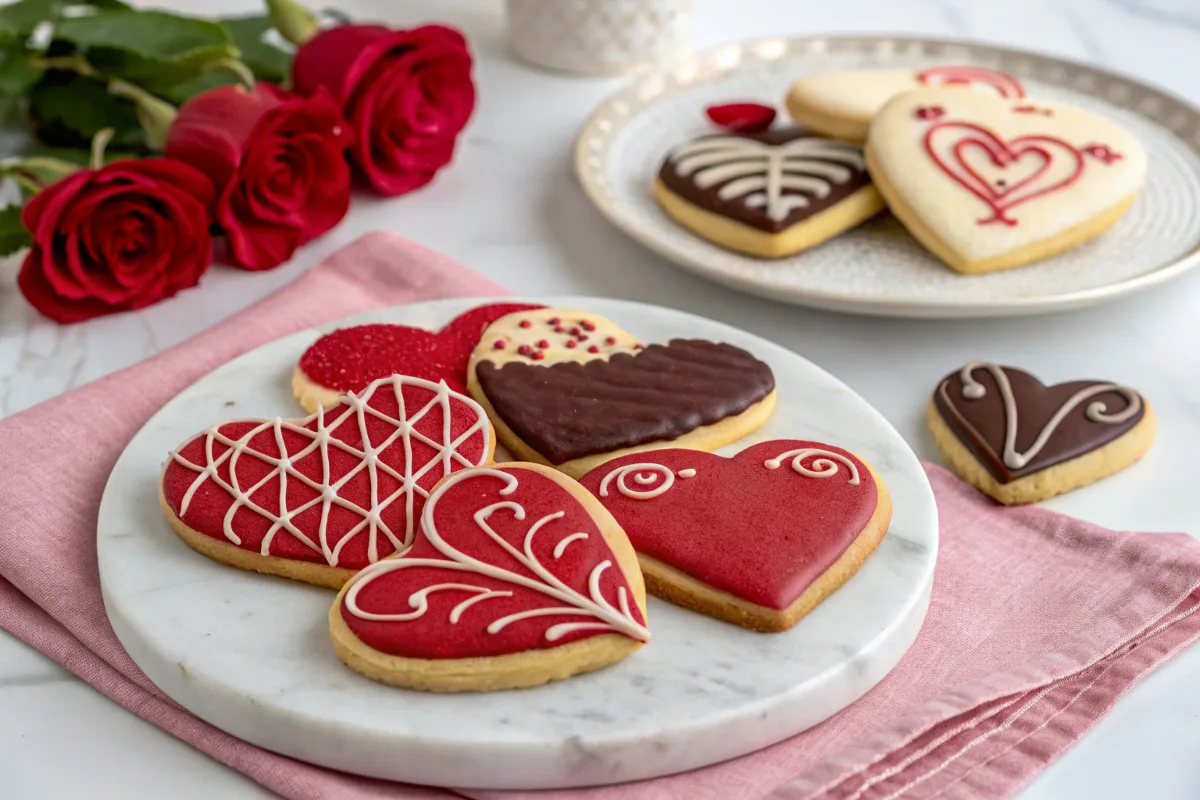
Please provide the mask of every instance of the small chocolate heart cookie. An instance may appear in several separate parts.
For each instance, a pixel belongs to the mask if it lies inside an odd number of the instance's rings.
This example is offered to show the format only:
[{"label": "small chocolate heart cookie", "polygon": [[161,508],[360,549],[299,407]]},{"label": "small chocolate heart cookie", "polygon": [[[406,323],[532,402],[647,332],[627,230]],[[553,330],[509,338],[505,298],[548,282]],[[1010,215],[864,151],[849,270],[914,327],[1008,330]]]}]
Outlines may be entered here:
[{"label": "small chocolate heart cookie", "polygon": [[945,377],[936,388],[927,414],[935,441],[956,473],[1005,505],[1037,502],[1117,473],[1142,457],[1153,443],[1157,427],[1151,407],[1142,395],[1131,388],[1110,382],[1087,380],[1045,386],[1032,375],[1015,368],[976,360]]}]

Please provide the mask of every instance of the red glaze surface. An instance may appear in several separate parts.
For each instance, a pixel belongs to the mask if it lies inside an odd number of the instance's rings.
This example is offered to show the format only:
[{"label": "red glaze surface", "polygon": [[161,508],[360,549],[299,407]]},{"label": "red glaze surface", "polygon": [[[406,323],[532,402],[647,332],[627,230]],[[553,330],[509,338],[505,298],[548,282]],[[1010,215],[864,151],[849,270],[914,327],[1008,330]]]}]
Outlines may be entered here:
[{"label": "red glaze surface", "polygon": [[[552,584],[490,536],[484,524],[519,555],[529,557],[579,598],[592,598],[590,579],[602,563],[597,584],[600,597],[615,609],[621,609],[620,592],[625,591],[632,626],[644,626],[644,617],[606,541],[588,512],[567,490],[548,477],[521,467],[499,465],[466,473],[431,500],[433,527],[445,546],[439,547],[431,540],[427,517],[412,550],[401,558],[381,563],[361,574],[343,600],[341,614],[351,631],[366,645],[386,653],[413,658],[444,659],[502,655],[552,647],[613,631],[599,628],[571,631],[549,642],[546,635],[558,624],[597,623],[597,617],[585,614],[546,614],[513,621],[490,633],[488,628],[509,614],[547,608],[571,608],[570,603],[506,579],[454,568],[473,558],[544,587]],[[360,618],[351,609],[351,598],[361,613],[412,615],[413,619],[380,621]],[[443,583],[464,586],[427,592],[427,609],[418,614],[414,593]],[[482,593],[482,589],[512,594],[482,598],[462,610],[457,622],[450,622],[454,608]],[[516,489],[505,495],[506,481],[495,470],[516,478]],[[479,522],[476,514],[494,503],[500,505]],[[561,512],[562,516],[548,520],[528,538],[529,531],[543,519]],[[565,538],[577,533],[587,534],[567,542],[555,557],[555,550]]]},{"label": "red glaze surface", "polygon": [[[764,607],[785,609],[846,550],[866,526],[876,509],[879,494],[872,475],[861,460],[843,449],[816,442],[797,440],[774,440],[751,446],[731,458],[685,449],[665,449],[633,454],[607,462],[585,475],[580,482],[600,500],[622,526],[637,552],[653,557],[710,586]],[[847,457],[858,471],[859,484],[850,484],[851,472],[843,462],[835,461],[837,472],[824,477],[811,477],[795,472],[790,455],[771,470],[764,463],[789,451],[813,447]],[[671,470],[670,486],[665,492],[647,499],[635,499],[619,492],[620,469],[637,464],[655,464]],[[635,491],[651,492],[669,480],[662,470],[643,468],[627,471],[624,484]],[[802,459],[804,467],[821,472],[820,454]],[[607,484],[607,495],[601,493],[606,476],[617,473]],[[691,478],[679,474],[681,470],[696,470]]]}]

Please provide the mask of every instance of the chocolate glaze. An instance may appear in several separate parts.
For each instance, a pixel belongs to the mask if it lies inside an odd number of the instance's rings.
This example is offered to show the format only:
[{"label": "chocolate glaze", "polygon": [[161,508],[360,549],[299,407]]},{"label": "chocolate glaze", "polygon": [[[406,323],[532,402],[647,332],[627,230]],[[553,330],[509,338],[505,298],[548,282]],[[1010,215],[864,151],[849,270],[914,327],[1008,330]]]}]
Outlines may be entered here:
[{"label": "chocolate glaze", "polygon": [[[824,197],[818,197],[812,192],[791,188],[783,188],[782,195],[804,194],[809,200],[809,206],[791,209],[782,220],[771,219],[763,207],[751,207],[744,202],[744,196],[726,200],[719,198],[719,191],[732,180],[726,180],[703,189],[695,183],[696,171],[687,176],[679,174],[674,156],[677,149],[664,160],[658,178],[675,194],[703,209],[771,233],[777,233],[834,205],[870,183],[870,179],[865,169],[852,166],[843,160],[832,160],[813,155],[812,160],[825,162],[848,168],[851,173],[850,180],[843,182],[829,181],[830,193]],[[701,137],[689,141],[681,147],[703,140],[719,138],[748,139],[771,144],[781,144],[803,138],[835,142],[807,133],[802,128],[792,127],[772,130],[756,134],[727,133]],[[825,180],[829,178],[797,168],[789,170],[789,174],[802,174]],[[861,149],[844,143],[837,144],[861,155]]]},{"label": "chocolate glaze", "polygon": [[767,396],[776,387],[771,369],[746,351],[731,345],[698,340],[672,340],[666,345],[651,345],[635,354],[619,353],[606,360],[560,363],[545,366],[515,361],[500,366],[481,360],[475,371],[481,387],[498,415],[522,441],[555,464],[636,445],[673,440],[691,431],[741,413]]},{"label": "chocolate glaze", "polygon": [[[1090,403],[1101,402],[1110,414],[1129,408],[1128,398],[1116,391],[1104,391],[1073,408],[1049,437],[1045,446],[1023,468],[1008,468],[1003,459],[1007,422],[1003,397],[994,377],[985,368],[977,368],[971,374],[986,392],[976,400],[965,397],[959,369],[945,377],[934,392],[934,402],[939,413],[950,429],[997,481],[1007,483],[1090,452],[1116,439],[1134,427],[1144,417],[1144,406],[1128,420],[1117,423],[1096,422],[1087,417],[1086,410]],[[1010,383],[1017,410],[1015,446],[1018,452],[1026,452],[1055,413],[1074,395],[1082,389],[1112,382],[1085,380],[1068,382],[1047,387],[1030,374],[1012,367],[1002,366]]]}]

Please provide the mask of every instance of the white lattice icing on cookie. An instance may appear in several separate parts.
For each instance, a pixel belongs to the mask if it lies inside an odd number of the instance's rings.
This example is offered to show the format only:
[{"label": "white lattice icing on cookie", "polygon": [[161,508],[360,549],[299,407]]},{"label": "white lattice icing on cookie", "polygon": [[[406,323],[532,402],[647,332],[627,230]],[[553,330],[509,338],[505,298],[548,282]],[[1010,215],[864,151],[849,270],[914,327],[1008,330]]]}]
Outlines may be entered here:
[{"label": "white lattice icing on cookie", "polygon": [[472,356],[472,364],[484,360],[499,364],[509,361],[525,361],[546,365],[559,362],[604,359],[621,352],[631,353],[644,348],[642,342],[607,319],[592,313],[575,309],[547,308],[513,313],[499,319],[487,327]]}]

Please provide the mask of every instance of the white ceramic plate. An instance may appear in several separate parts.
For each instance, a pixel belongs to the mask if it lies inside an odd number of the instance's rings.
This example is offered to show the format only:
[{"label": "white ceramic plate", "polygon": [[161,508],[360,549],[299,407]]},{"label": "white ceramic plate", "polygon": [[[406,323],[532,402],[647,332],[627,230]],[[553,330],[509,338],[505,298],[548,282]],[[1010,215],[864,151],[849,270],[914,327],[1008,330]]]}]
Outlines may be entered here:
[{"label": "white ceramic plate", "polygon": [[[1200,111],[1154,88],[1081,64],[987,45],[908,38],[776,38],[729,45],[686,57],[666,68],[640,76],[598,107],[576,142],[576,169],[584,190],[604,215],[628,235],[688,270],[736,289],[793,304],[875,315],[913,317],[971,317],[1043,313],[1102,302],[1175,277],[1200,262]],[[1138,137],[1149,154],[1148,182],[1131,211],[1101,238],[1054,258],[1021,268],[979,276],[958,275],[926,252],[889,213],[820,246],[786,259],[763,261],[727,251],[690,234],[670,220],[654,203],[649,189],[667,150],[683,140],[714,130],[703,115],[706,105],[749,99],[780,106],[789,84],[805,74],[859,67],[926,67],[936,64],[979,64],[1019,76],[1031,96],[1066,102],[1114,119]]]},{"label": "white ceramic plate", "polygon": [[844,446],[870,461],[891,488],[895,506],[891,528],[878,550],[844,587],[786,634],[758,634],[650,599],[651,644],[611,668],[535,689],[484,694],[435,695],[390,688],[344,668],[331,649],[326,622],[332,591],[218,565],[188,548],[164,522],[156,497],[160,469],[170,448],[224,418],[298,414],[288,381],[299,354],[322,332],[349,324],[392,322],[434,328],[481,300],[450,300],[391,308],[289,336],[259,348],[212,372],[169,402],[133,439],[113,470],[100,509],[98,528],[99,569],[108,615],[121,642],[145,673],[176,702],[221,729],[276,752],[343,771],[416,783],[487,788],[547,788],[628,781],[694,768],[759,749],[814,725],[860,697],[895,665],[917,635],[927,607],[937,547],[937,515],[931,489],[916,456],[883,417],[836,379],[790,351],[732,327],[665,308],[595,298],[550,298],[537,301],[594,310],[652,342],[683,335],[732,342],[770,363],[776,377],[780,403],[767,425],[726,454],[759,440],[782,437],[815,439]]}]

